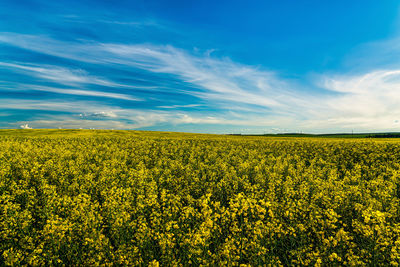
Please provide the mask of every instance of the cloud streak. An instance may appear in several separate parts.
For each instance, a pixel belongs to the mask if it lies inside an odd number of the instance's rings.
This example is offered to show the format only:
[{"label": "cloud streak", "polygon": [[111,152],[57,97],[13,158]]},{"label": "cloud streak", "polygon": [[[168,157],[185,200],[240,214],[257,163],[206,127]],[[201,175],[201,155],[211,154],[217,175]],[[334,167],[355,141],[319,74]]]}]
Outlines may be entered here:
[{"label": "cloud streak", "polygon": [[[45,37],[9,34],[4,34],[0,36],[0,41],[26,49],[79,61],[101,64],[118,64],[126,67],[142,69],[156,73],[165,73],[175,75],[185,82],[198,87],[199,91],[192,91],[176,88],[176,90],[208,101],[229,102],[235,102],[247,105],[258,105],[262,107],[288,107],[286,103],[299,98],[290,88],[290,84],[278,78],[275,73],[259,70],[253,67],[235,63],[228,59],[214,59],[207,55],[195,56],[184,51],[170,46],[132,45],[84,43],[70,43],[62,42]],[[81,57],[82,51],[85,51],[85,56]],[[35,43],[32,46],[26,43]]]},{"label": "cloud streak", "polygon": [[48,92],[59,94],[73,95],[82,96],[89,96],[107,98],[111,98],[132,101],[141,101],[141,99],[133,97],[131,95],[115,93],[91,90],[83,90],[73,89],[57,88],[44,86],[30,85],[22,85],[21,87],[25,88],[29,90],[43,91]]},{"label": "cloud streak", "polygon": [[10,68],[14,70],[19,70],[34,76],[41,78],[50,80],[59,83],[68,85],[87,84],[91,84],[109,87],[119,87],[123,85],[108,81],[103,79],[88,75],[88,73],[82,69],[72,70],[64,67],[44,65],[34,64],[18,64],[12,63],[0,62],[0,67],[5,67]]},{"label": "cloud streak", "polygon": [[[183,124],[220,124],[274,128],[281,128],[314,132],[345,131],[352,129],[363,131],[395,130],[399,128],[400,110],[398,104],[400,100],[400,70],[394,67],[378,69],[367,69],[355,74],[316,74],[316,79],[302,83],[280,77],[277,73],[257,67],[237,63],[227,58],[212,57],[209,53],[190,52],[170,46],[142,44],[130,44],[102,43],[86,41],[76,42],[64,42],[41,36],[1,33],[0,42],[13,46],[84,63],[108,66],[125,71],[141,70],[154,75],[170,75],[179,81],[179,84],[171,83],[155,88],[161,92],[166,93],[170,91],[191,97],[189,101],[182,100],[178,103],[161,100],[151,107],[149,95],[139,99],[127,93],[114,93],[74,88],[64,89],[35,85],[31,86],[32,90],[75,95],[104,97],[129,100],[142,100],[148,104],[147,108],[109,106],[105,103],[96,101],[77,103],[51,101],[47,102],[26,99],[19,101],[0,99],[4,108],[17,109],[60,110],[77,114],[87,114],[73,120],[69,119],[71,127],[91,121],[92,126],[97,123],[105,126],[108,121],[113,128],[138,128],[167,123],[172,125]],[[91,75],[85,70],[38,64],[1,62],[1,67],[25,72],[30,75],[64,84],[77,86],[87,84],[110,87],[127,87],[136,88],[136,84],[126,84],[122,82]],[[35,128],[53,120],[39,120],[31,123]],[[102,118],[105,122],[98,122]]]}]

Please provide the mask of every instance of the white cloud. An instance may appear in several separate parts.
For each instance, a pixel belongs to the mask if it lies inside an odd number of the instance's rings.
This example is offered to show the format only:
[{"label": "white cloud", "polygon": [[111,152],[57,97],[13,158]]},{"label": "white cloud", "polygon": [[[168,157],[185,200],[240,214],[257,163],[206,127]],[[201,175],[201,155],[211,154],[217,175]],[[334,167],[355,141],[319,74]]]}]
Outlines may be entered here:
[{"label": "white cloud", "polygon": [[31,129],[33,128],[28,126],[30,125],[26,124],[22,124],[24,125],[20,125],[20,128],[25,129]]},{"label": "white cloud", "polygon": [[398,125],[393,122],[400,118],[400,107],[398,104],[400,100],[400,70],[394,69],[392,70],[376,70],[356,75],[322,76],[321,80],[321,85],[327,89],[337,93],[333,96],[327,97],[321,100],[327,108],[322,115],[326,117],[326,124],[340,126],[348,128],[360,128],[364,130],[372,129],[393,130],[398,129]]},{"label": "white cloud", "polygon": [[62,58],[66,58],[83,62],[99,63],[101,57],[93,58],[94,49],[94,44],[75,43],[69,42],[59,41],[48,37],[44,35],[35,35],[12,33],[2,32],[4,33],[0,33],[0,42],[15,46],[21,48],[49,55],[56,56]]},{"label": "white cloud", "polygon": [[[293,85],[280,79],[273,72],[263,71],[253,67],[235,63],[228,59],[218,59],[203,55],[195,56],[170,46],[134,45],[83,43],[67,43],[41,36],[23,35],[4,33],[0,35],[0,41],[30,50],[79,61],[101,64],[115,64],[133,68],[139,68],[157,73],[166,73],[176,75],[184,81],[198,87],[201,91],[190,91],[177,88],[173,88],[179,92],[189,94],[203,99],[210,102],[237,103],[248,105],[257,105],[265,107],[283,107],[293,106],[290,102],[299,99],[294,90],[290,89]],[[58,79],[60,75],[54,74]]]},{"label": "white cloud", "polygon": [[38,129],[42,128],[49,129],[47,128],[72,129],[108,129],[112,128],[119,129],[136,129],[135,125],[130,124],[118,121],[112,121],[90,120],[91,119],[83,120],[75,119],[68,117],[61,117],[51,119],[41,119],[31,120],[29,123]]},{"label": "white cloud", "polygon": [[75,114],[87,113],[88,114],[99,112],[113,113],[117,114],[125,110],[115,107],[111,107],[94,101],[84,101],[80,100],[74,101],[48,100],[32,99],[20,99],[4,98],[0,98],[0,106],[2,109],[19,110],[29,110],[52,111],[61,112]]},{"label": "white cloud", "polygon": [[45,86],[31,85],[22,84],[20,87],[26,90],[30,90],[43,91],[61,94],[75,95],[86,96],[90,96],[101,97],[119,99],[134,101],[140,101],[143,99],[133,97],[133,96],[125,94],[113,93],[101,91],[91,90],[68,89],[62,88],[58,88]]},{"label": "white cloud", "polygon": [[200,107],[204,105],[198,104],[189,104],[187,105],[172,105],[158,106],[158,108],[168,109],[183,108],[187,108]]},{"label": "white cloud", "polygon": [[85,71],[81,69],[68,69],[68,68],[50,65],[28,64],[18,64],[12,63],[0,62],[0,67],[6,67],[24,71],[29,73],[37,77],[54,81],[60,83],[69,85],[82,84],[92,84],[111,87],[120,87],[121,85],[97,77],[91,76]]},{"label": "white cloud", "polygon": [[196,116],[188,113],[177,113],[173,111],[126,109],[116,107],[112,107],[94,102],[84,101],[76,101],[72,102],[60,101],[30,100],[0,99],[0,106],[5,109],[20,110],[35,110],[63,112],[69,114],[57,115],[42,115],[35,119],[30,121],[29,124],[36,128],[56,128],[60,127],[65,128],[101,128],[128,129],[134,129],[152,126],[162,123],[169,123],[174,125],[185,123],[211,123],[209,124],[221,123],[224,119],[219,119],[212,117],[204,117],[200,114]]},{"label": "white cloud", "polygon": [[281,107],[285,106],[284,99],[277,101],[277,97],[285,95],[291,95],[295,92],[290,92],[288,83],[281,80],[272,72],[262,71],[252,67],[235,63],[228,59],[216,59],[209,57],[200,57],[191,55],[181,50],[168,46],[128,45],[123,45],[103,44],[101,48],[115,56],[113,57],[123,59],[125,64],[131,64],[139,68],[158,73],[167,73],[176,75],[186,82],[197,86],[202,91],[186,91],[184,92],[209,101],[227,102],[231,102],[269,107]]},{"label": "white cloud", "polygon": [[88,113],[90,114],[82,113],[78,115],[82,118],[117,118],[118,116],[113,112],[112,111],[108,112],[100,111],[102,112]]},{"label": "white cloud", "polygon": [[[168,111],[125,109],[100,105],[96,102],[72,103],[34,101],[6,102],[0,99],[0,105],[23,109],[28,109],[76,111],[82,114],[94,114],[104,112],[111,112],[117,117],[103,116],[108,119],[123,119],[122,127],[144,127],[161,123],[184,124],[224,124],[250,126],[265,126],[293,131],[301,130],[319,132],[340,131],[353,129],[362,131],[398,130],[400,117],[400,69],[394,67],[378,69],[371,68],[360,71],[356,74],[349,73],[340,75],[320,74],[317,82],[312,81],[307,85],[301,85],[293,81],[281,78],[278,74],[255,67],[236,63],[226,58],[216,58],[206,54],[194,54],[169,46],[158,46],[143,44],[126,45],[116,44],[102,44],[90,42],[63,42],[40,36],[9,34],[2,33],[0,37],[0,41],[23,48],[74,60],[99,64],[108,64],[125,69],[134,69],[138,68],[157,74],[169,74],[188,84],[192,90],[166,86],[166,90],[187,94],[198,98],[200,102],[215,111],[196,112],[190,109],[199,105],[190,102],[179,105],[161,105],[157,107]],[[35,73],[43,78],[76,83],[103,83],[112,82],[77,71],[60,68],[47,72],[48,68],[37,65],[15,64],[7,66]],[[68,93],[85,94],[84,90],[72,89]],[[173,108],[188,108],[187,112],[174,111]],[[105,92],[91,91],[94,96]],[[92,124],[103,123],[92,119]],[[115,98],[125,96],[113,94]],[[118,125],[109,127],[119,129]],[[77,120],[81,126],[83,120]]]}]

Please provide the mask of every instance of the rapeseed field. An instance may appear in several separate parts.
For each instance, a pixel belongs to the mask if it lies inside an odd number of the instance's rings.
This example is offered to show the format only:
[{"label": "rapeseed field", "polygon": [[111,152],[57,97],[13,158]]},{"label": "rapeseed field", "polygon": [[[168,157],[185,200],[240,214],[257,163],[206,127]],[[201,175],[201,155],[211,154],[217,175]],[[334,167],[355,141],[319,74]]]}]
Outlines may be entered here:
[{"label": "rapeseed field", "polygon": [[198,266],[202,265],[253,266],[267,265],[276,266],[308,265],[315,266],[355,266],[398,265],[400,260],[400,141],[393,139],[362,139],[224,136],[168,133],[117,131],[51,131],[39,130],[11,131],[0,131],[0,265],[75,265]]}]

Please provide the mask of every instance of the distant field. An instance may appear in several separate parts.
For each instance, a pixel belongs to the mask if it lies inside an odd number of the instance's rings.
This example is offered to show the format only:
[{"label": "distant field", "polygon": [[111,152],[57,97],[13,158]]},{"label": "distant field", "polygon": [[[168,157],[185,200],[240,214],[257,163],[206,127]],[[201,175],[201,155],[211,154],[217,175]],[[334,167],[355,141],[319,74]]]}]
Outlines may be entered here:
[{"label": "distant field", "polygon": [[286,133],[270,134],[256,135],[234,134],[232,135],[241,136],[254,136],[275,137],[305,137],[326,138],[400,138],[400,133],[396,132],[391,132],[393,133],[387,132],[389,133],[358,133],[354,134],[348,133],[324,134],[312,134],[290,133]]},{"label": "distant field", "polygon": [[400,259],[400,139],[300,137],[278,136],[238,136],[129,131],[85,130],[0,130],[0,265],[170,265],[271,265],[275,266],[310,265],[323,266],[358,265],[398,265]]},{"label": "distant field", "polygon": [[[112,130],[91,130],[69,129],[37,129],[33,130],[13,129],[0,129],[0,136],[49,136],[66,136],[70,135],[79,136],[99,136],[104,135],[111,136],[132,136],[141,135],[167,137],[198,136],[209,138],[210,136],[217,137],[222,137],[226,135],[198,134],[189,133],[169,132],[145,131]],[[354,134],[348,133],[326,134],[309,134],[289,133],[267,134],[260,135],[232,134],[228,134],[225,136],[258,137],[293,137],[302,138],[306,137],[325,138],[400,138],[400,132],[388,132],[386,133],[358,133]]]}]

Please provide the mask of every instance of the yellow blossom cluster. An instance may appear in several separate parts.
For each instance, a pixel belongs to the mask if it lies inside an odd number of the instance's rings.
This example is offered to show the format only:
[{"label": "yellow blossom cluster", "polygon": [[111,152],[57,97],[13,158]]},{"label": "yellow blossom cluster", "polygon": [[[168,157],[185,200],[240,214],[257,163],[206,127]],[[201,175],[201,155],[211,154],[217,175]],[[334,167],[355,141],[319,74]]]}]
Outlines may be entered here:
[{"label": "yellow blossom cluster", "polygon": [[251,266],[267,265],[276,266],[333,266],[398,265],[400,260],[400,142],[393,140],[314,138],[291,138],[251,137],[117,131],[56,131],[45,134],[24,131],[9,133],[0,131],[0,265],[85,265],[194,266],[206,265]]}]

